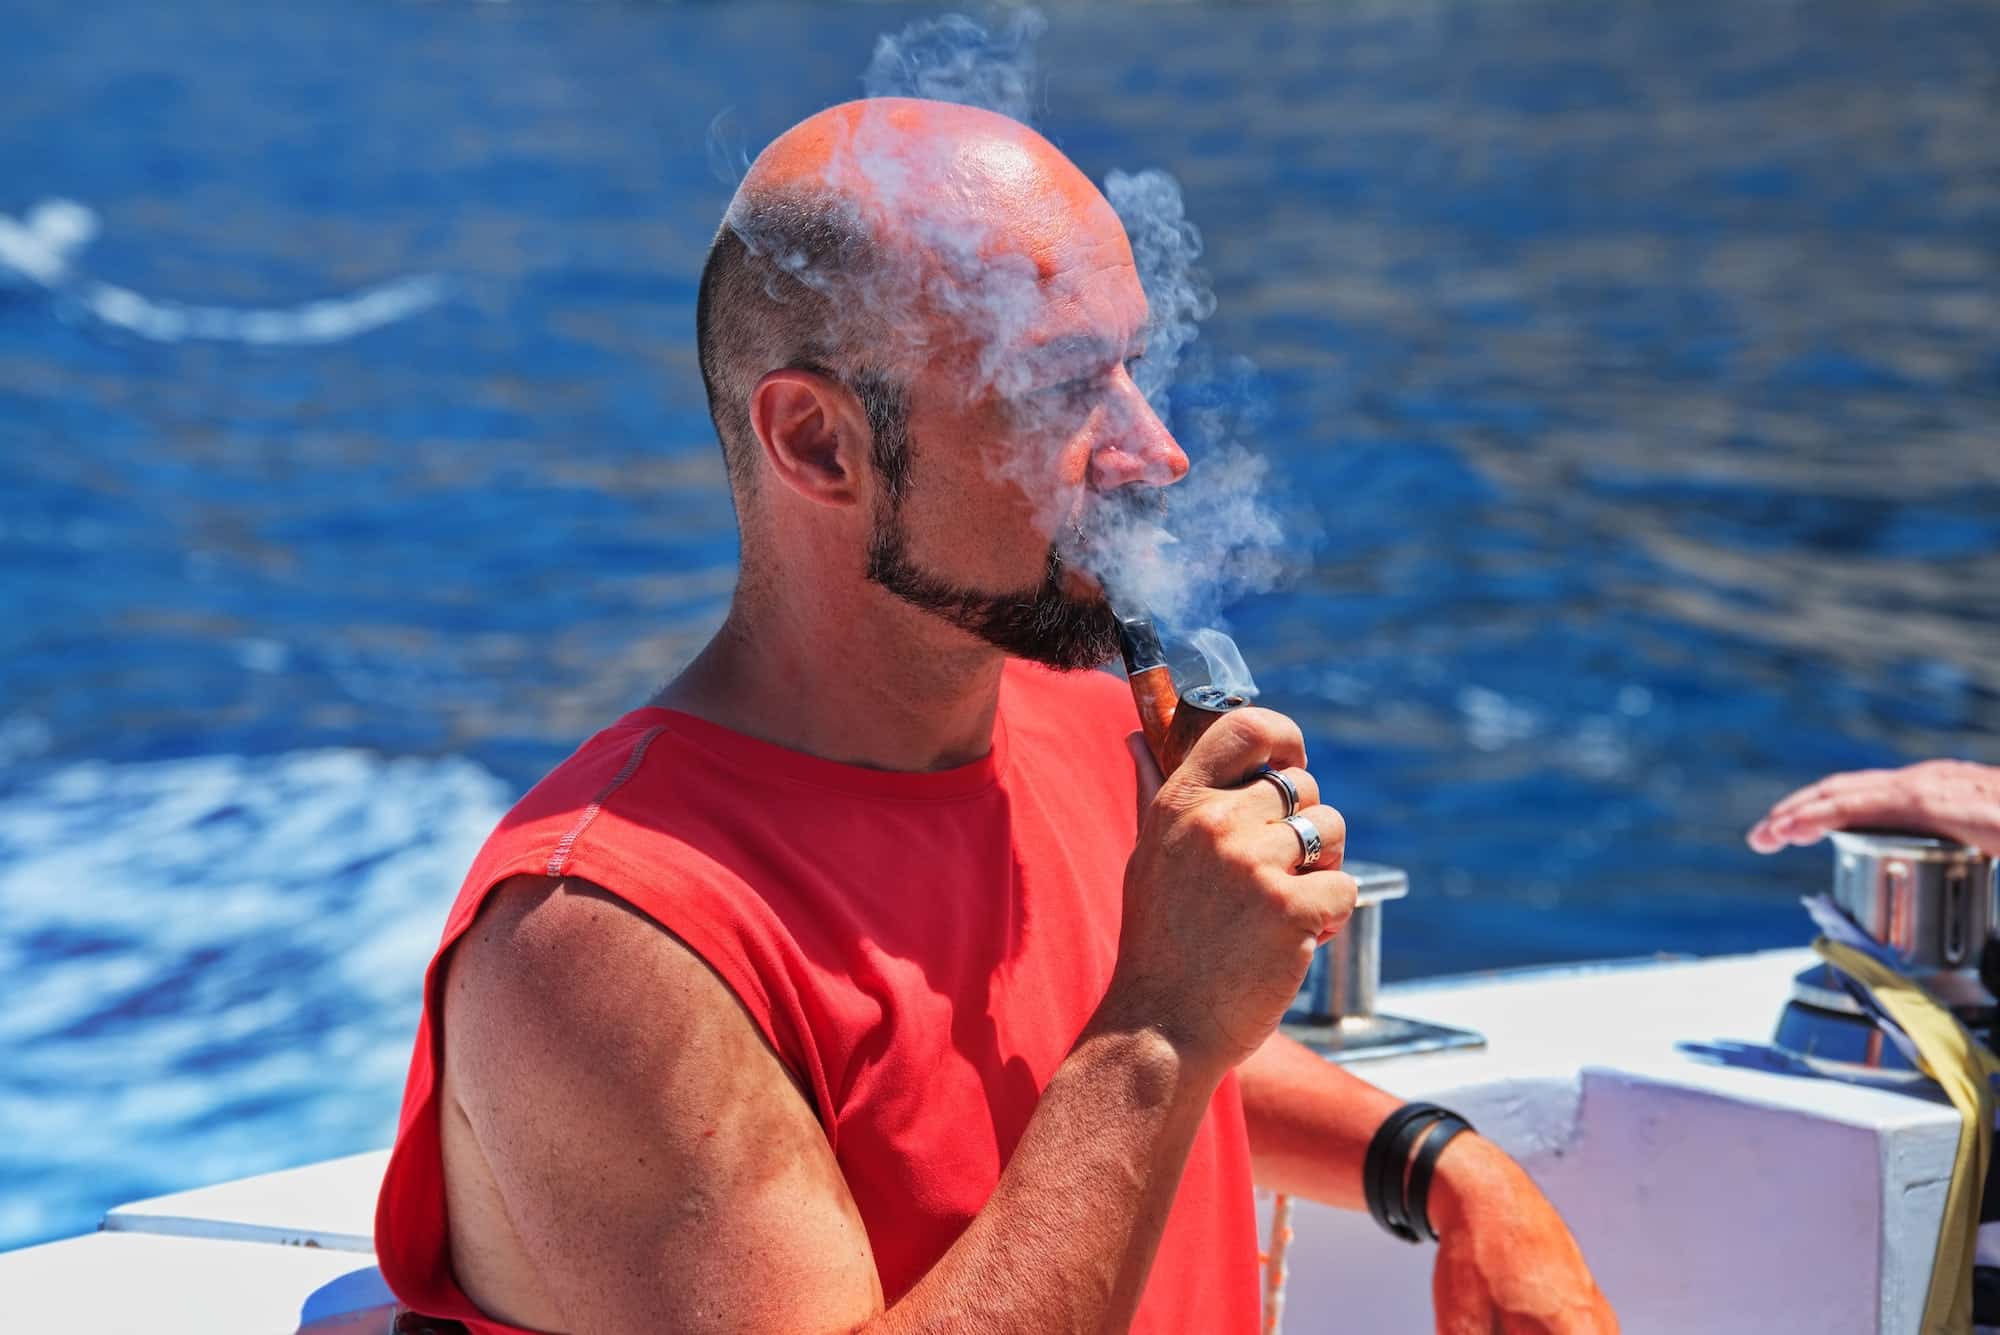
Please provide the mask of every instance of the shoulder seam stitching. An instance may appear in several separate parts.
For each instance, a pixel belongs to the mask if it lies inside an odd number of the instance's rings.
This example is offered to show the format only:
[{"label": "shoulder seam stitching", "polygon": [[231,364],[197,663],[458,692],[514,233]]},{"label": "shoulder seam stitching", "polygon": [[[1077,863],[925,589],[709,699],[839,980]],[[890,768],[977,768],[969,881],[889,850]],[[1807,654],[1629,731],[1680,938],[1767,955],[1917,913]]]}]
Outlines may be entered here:
[{"label": "shoulder seam stitching", "polygon": [[561,876],[577,841],[601,810],[604,803],[631,778],[640,765],[651,743],[665,728],[656,726],[647,731],[636,743],[624,766],[614,778],[609,781],[577,818],[552,851],[546,866],[546,874],[551,877]]}]

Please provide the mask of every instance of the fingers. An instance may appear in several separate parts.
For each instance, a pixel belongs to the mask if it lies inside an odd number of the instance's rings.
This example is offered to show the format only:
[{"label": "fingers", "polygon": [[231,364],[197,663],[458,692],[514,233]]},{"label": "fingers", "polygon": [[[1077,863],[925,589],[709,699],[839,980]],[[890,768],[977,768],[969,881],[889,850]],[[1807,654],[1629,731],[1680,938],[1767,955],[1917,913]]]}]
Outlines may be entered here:
[{"label": "fingers", "polygon": [[1774,853],[1786,846],[1786,840],[1776,834],[1770,818],[1761,819],[1746,832],[1745,838],[1748,845],[1753,851],[1762,854]]},{"label": "fingers", "polygon": [[1310,932],[1316,945],[1323,945],[1343,930],[1354,912],[1358,898],[1358,882],[1345,871],[1316,871],[1297,877],[1305,896],[1306,915],[1299,925],[1302,931]]},{"label": "fingers", "polygon": [[1271,867],[1284,869],[1283,892],[1290,904],[1292,925],[1322,945],[1344,928],[1355,908],[1359,888],[1355,879],[1340,869],[1344,856],[1345,820],[1336,809],[1317,804],[1295,814],[1311,823],[1320,836],[1320,853],[1310,870],[1301,866],[1306,842],[1292,825],[1279,818],[1268,822],[1261,833],[1260,851]]},{"label": "fingers", "polygon": [[[1268,806],[1273,820],[1318,805],[1321,797],[1318,781],[1302,765],[1285,769],[1261,770],[1243,783],[1244,790],[1255,797],[1253,809],[1260,810]],[[1284,791],[1276,781],[1280,777],[1289,784],[1296,797],[1296,804],[1288,808]]]},{"label": "fingers", "polygon": [[1209,788],[1236,787],[1245,776],[1265,766],[1286,770],[1307,764],[1302,734],[1290,719],[1271,710],[1249,707],[1224,715],[1193,745],[1175,775]]},{"label": "fingers", "polygon": [[[1337,870],[1343,865],[1346,830],[1344,818],[1337,809],[1323,805],[1302,808],[1297,815],[1310,821],[1320,837],[1320,852],[1312,870],[1321,871]],[[1299,833],[1281,819],[1274,817],[1265,825],[1261,843],[1269,848],[1271,861],[1290,869],[1299,869],[1304,853],[1304,841]]]},{"label": "fingers", "polygon": [[[1286,873],[1285,895],[1292,923],[1321,944],[1343,928],[1353,912],[1359,888],[1352,877],[1339,870],[1344,859],[1346,826],[1341,812],[1320,802],[1320,784],[1306,768],[1303,738],[1294,722],[1271,710],[1248,708],[1223,716],[1198,740],[1172,778],[1220,791],[1202,795],[1200,805],[1221,804],[1224,822],[1252,841],[1256,861]],[[1298,812],[1319,835],[1320,851],[1310,872],[1301,868],[1305,840],[1285,820],[1285,799],[1277,785],[1256,775],[1267,768],[1283,775],[1298,793]]]},{"label": "fingers", "polygon": [[1878,825],[1914,825],[1924,819],[1907,770],[1869,770],[1834,774],[1783,797],[1745,836],[1750,848],[1766,854],[1790,845],[1812,844],[1833,830]]},{"label": "fingers", "polygon": [[1872,803],[1895,800],[1903,772],[1878,769],[1839,773],[1825,777],[1786,796],[1772,807],[1769,818],[1779,820],[1791,819],[1804,809],[1835,798]]}]

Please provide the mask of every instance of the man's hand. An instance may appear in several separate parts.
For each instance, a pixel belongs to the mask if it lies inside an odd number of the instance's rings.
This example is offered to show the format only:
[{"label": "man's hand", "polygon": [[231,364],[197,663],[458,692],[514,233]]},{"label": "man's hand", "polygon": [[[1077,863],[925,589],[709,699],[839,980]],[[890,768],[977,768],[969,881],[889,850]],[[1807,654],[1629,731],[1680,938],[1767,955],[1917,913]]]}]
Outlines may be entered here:
[{"label": "man's hand", "polygon": [[1556,1211],[1518,1165],[1489,1142],[1473,1135],[1460,1135],[1439,1158],[1428,1209],[1441,1240],[1433,1275],[1433,1298],[1439,1335],[1604,1335],[1618,1330],[1617,1318],[1592,1277],[1575,1242]]},{"label": "man's hand", "polygon": [[[1462,1134],[1449,1143],[1437,1162],[1426,1210],[1442,1241],[1434,1272],[1433,1293],[1439,1332],[1559,1332],[1563,1335],[1617,1331],[1616,1318],[1593,1280],[1569,1230],[1527,1174],[1499,1148],[1476,1134]],[[1403,1102],[1281,1033],[1238,1069],[1252,1149],[1254,1180],[1265,1189],[1302,1195],[1343,1209],[1364,1209],[1361,1175],[1367,1145],[1385,1118]]]},{"label": "man's hand", "polygon": [[1809,845],[1835,829],[1887,827],[1934,833],[2000,856],[2000,768],[1953,760],[1933,760],[1898,769],[1857,771],[1829,776],[1782,799],[1746,835],[1751,848],[1761,853],[1772,853],[1788,845]]},{"label": "man's hand", "polygon": [[[1316,947],[1343,927],[1354,909],[1357,884],[1340,870],[1346,830],[1339,812],[1320,804],[1318,785],[1305,769],[1303,740],[1292,721],[1269,710],[1243,709],[1217,721],[1145,806],[1127,874],[1117,966],[1099,1013],[1101,1023],[1155,1030],[1198,1067],[1225,1071],[1258,1050],[1291,1005]],[[1299,872],[1300,838],[1283,821],[1283,801],[1275,786],[1253,778],[1264,765],[1283,771],[1299,794],[1299,814],[1314,822],[1323,848],[1315,869]]]}]

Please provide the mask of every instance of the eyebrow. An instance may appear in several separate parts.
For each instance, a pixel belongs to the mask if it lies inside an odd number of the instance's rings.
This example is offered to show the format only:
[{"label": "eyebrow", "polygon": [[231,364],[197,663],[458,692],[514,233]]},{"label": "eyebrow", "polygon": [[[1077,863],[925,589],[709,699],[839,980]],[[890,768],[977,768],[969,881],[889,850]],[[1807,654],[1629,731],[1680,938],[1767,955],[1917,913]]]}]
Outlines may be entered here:
[{"label": "eyebrow", "polygon": [[1028,351],[1023,357],[1033,375],[1037,377],[1054,371],[1072,375],[1104,368],[1143,354],[1143,339],[1135,335],[1131,345],[1122,345],[1096,335],[1067,335],[1058,337]]}]

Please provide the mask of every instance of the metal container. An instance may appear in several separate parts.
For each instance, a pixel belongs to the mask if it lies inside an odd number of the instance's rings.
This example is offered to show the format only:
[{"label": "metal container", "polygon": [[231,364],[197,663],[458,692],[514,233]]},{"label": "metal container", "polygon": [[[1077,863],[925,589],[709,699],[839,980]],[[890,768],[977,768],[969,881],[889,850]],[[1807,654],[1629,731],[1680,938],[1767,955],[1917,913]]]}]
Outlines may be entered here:
[{"label": "metal container", "polygon": [[1889,830],[1834,831],[1836,854],[1834,899],[1871,938],[1892,950],[1905,970],[1951,1007],[1993,1004],[1977,977],[1982,948],[1996,921],[1994,860],[1980,851],[1929,835]]},{"label": "metal container", "polygon": [[1343,867],[1359,883],[1355,911],[1339,935],[1317,951],[1288,1018],[1302,1023],[1322,1025],[1374,1015],[1380,974],[1381,953],[1382,904],[1408,894],[1407,874],[1399,868],[1366,862],[1346,862]]},{"label": "metal container", "polygon": [[1343,868],[1357,880],[1357,906],[1340,934],[1317,950],[1282,1030],[1332,1062],[1345,1063],[1484,1046],[1485,1038],[1477,1032],[1376,1010],[1382,953],[1382,915],[1388,902],[1407,895],[1409,880],[1401,868],[1348,860]]}]

